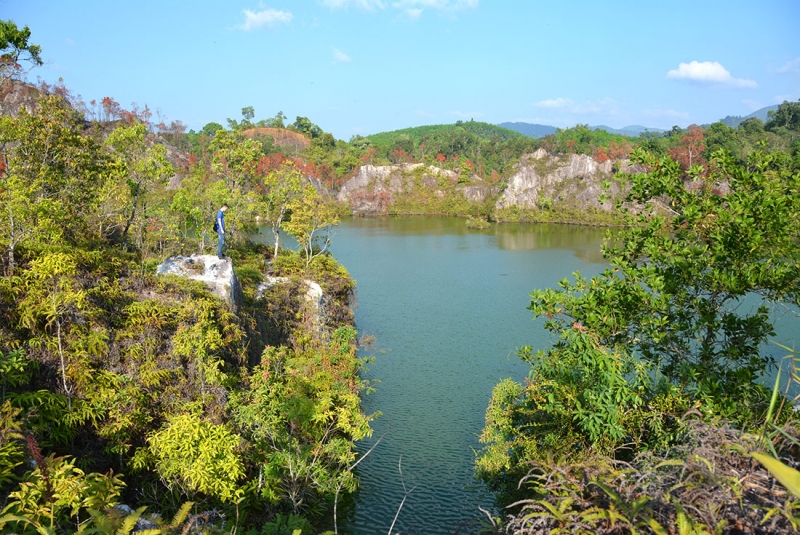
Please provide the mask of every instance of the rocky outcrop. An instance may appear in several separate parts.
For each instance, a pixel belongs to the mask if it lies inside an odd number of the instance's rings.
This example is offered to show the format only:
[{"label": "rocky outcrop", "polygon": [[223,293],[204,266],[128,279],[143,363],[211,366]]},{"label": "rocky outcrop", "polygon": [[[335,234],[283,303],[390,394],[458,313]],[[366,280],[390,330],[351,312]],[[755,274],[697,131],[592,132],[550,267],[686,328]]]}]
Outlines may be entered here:
[{"label": "rocky outcrop", "polygon": [[410,193],[416,186],[430,189],[432,194],[441,197],[454,188],[471,202],[482,202],[490,196],[497,194],[497,189],[481,184],[479,177],[473,177],[475,183],[468,185],[457,185],[459,175],[455,172],[419,163],[415,164],[406,163],[387,166],[364,165],[360,168],[356,175],[344,184],[337,197],[338,201],[349,204],[354,215],[375,215],[386,214],[393,200],[399,196]]},{"label": "rocky outcrop", "polygon": [[244,130],[242,134],[252,139],[257,139],[260,137],[270,137],[275,145],[285,149],[290,149],[296,152],[302,151],[310,145],[311,140],[302,134],[283,128],[257,127]]},{"label": "rocky outcrop", "polygon": [[[321,287],[317,282],[305,279],[302,283],[301,291],[305,290],[300,299],[301,305],[301,311],[304,323],[310,327],[309,331],[319,339],[324,339],[326,335],[326,297]],[[265,281],[260,283],[257,287],[255,296],[256,300],[260,299],[273,288],[279,285],[283,285],[290,284],[293,280],[286,277],[268,277]]]},{"label": "rocky outcrop", "polygon": [[[523,156],[516,166],[516,172],[508,181],[507,187],[501,192],[500,187],[487,185],[474,175],[469,184],[458,184],[458,176],[455,172],[421,164],[400,164],[388,166],[364,165],[341,189],[337,197],[339,202],[348,203],[354,215],[380,215],[388,213],[391,205],[398,197],[409,193],[416,187],[429,188],[430,194],[442,197],[448,192],[456,191],[471,203],[482,203],[496,199],[495,208],[499,210],[516,206],[525,209],[540,208],[545,200],[550,204],[582,209],[592,208],[611,210],[613,202],[599,202],[603,194],[609,198],[618,197],[622,192],[624,181],[615,180],[615,175],[645,171],[641,166],[631,166],[627,160],[598,162],[588,155],[551,155],[542,148],[533,153]],[[607,179],[612,186],[605,192],[602,185]]]},{"label": "rocky outcrop", "polygon": [[9,115],[16,118],[21,108],[24,107],[31,111],[38,109],[38,103],[41,93],[38,88],[30,84],[14,79],[5,79],[0,82],[0,114]]},{"label": "rocky outcrop", "polygon": [[228,258],[221,259],[213,255],[193,255],[191,256],[173,256],[168,258],[157,267],[157,274],[162,275],[171,274],[204,282],[212,293],[227,303],[234,312],[238,311],[243,303],[242,289],[234,271],[232,261]]},{"label": "rocky outcrop", "polygon": [[525,155],[516,167],[517,171],[508,181],[508,185],[496,203],[496,208],[501,209],[516,206],[522,208],[534,208],[542,205],[545,199],[550,202],[576,208],[594,208],[609,210],[613,207],[609,202],[601,203],[600,198],[603,193],[602,183],[608,179],[612,187],[605,193],[609,197],[617,197],[621,192],[620,184],[612,178],[615,173],[630,173],[643,171],[636,166],[631,166],[627,160],[619,162],[615,170],[613,161],[608,160],[601,163],[586,155],[550,155],[542,148],[531,154]]}]

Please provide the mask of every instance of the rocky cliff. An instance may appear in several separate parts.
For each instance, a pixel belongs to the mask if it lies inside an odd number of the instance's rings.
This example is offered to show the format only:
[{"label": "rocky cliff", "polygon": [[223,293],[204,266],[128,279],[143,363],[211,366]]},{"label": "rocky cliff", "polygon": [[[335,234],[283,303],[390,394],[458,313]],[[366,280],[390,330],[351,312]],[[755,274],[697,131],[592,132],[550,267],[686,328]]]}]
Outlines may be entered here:
[{"label": "rocky cliff", "polygon": [[540,148],[534,153],[523,156],[504,189],[486,184],[474,175],[470,184],[458,184],[458,176],[455,172],[421,164],[400,164],[385,166],[364,165],[341,189],[337,198],[341,203],[348,203],[354,215],[375,215],[388,213],[392,204],[401,196],[410,194],[416,188],[428,188],[430,194],[441,197],[450,192],[455,192],[471,203],[483,203],[496,198],[494,205],[497,211],[512,207],[531,209],[540,208],[545,202],[549,205],[583,209],[592,208],[610,210],[611,202],[601,203],[599,199],[604,192],[602,185],[605,180],[611,184],[605,195],[612,198],[622,194],[624,183],[618,175],[644,171],[638,166],[631,166],[627,160],[598,162],[586,155],[553,155]]},{"label": "rocky cliff", "polygon": [[458,184],[458,174],[452,171],[422,164],[405,163],[386,166],[378,166],[368,165],[361,167],[354,177],[343,185],[337,196],[339,202],[349,204],[354,215],[373,215],[386,214],[394,201],[401,196],[411,194],[415,189],[422,188],[429,190],[430,194],[441,198],[453,190],[470,202],[480,203],[500,192],[497,188],[482,183],[478,177],[472,176],[473,182],[468,185]]},{"label": "rocky cliff", "polygon": [[617,197],[622,191],[624,181],[615,180],[615,175],[643,172],[643,167],[630,165],[629,160],[621,160],[615,165],[610,159],[601,163],[586,155],[551,155],[542,148],[533,153],[523,156],[516,168],[516,172],[508,181],[508,185],[496,202],[496,208],[501,209],[516,206],[522,208],[533,208],[542,206],[545,200],[555,205],[564,205],[573,208],[593,208],[605,210],[611,210],[611,202],[600,203],[599,199],[604,192],[602,185],[605,180],[611,183],[606,195],[612,198]]}]

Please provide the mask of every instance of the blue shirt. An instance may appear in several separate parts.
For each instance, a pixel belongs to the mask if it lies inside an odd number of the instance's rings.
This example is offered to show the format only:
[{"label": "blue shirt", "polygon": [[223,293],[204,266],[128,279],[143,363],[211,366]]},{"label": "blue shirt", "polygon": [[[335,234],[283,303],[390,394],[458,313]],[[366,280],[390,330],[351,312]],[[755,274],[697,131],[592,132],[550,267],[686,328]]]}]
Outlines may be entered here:
[{"label": "blue shirt", "polygon": [[224,211],[220,209],[217,214],[216,219],[217,219],[217,223],[218,233],[221,233],[225,231]]}]

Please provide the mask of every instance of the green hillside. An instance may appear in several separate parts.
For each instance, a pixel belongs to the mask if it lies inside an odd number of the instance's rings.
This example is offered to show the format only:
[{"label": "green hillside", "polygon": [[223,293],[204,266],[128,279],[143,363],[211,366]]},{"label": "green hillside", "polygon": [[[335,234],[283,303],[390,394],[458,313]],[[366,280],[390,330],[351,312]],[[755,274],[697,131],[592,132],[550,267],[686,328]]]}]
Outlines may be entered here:
[{"label": "green hillside", "polygon": [[379,153],[387,155],[396,150],[402,150],[409,154],[415,153],[420,146],[424,144],[425,152],[435,154],[441,153],[449,157],[459,153],[463,154],[471,148],[484,142],[503,142],[524,137],[522,134],[506,128],[483,122],[470,121],[466,122],[459,121],[454,124],[427,125],[374,134],[367,137],[373,147],[377,149]]}]

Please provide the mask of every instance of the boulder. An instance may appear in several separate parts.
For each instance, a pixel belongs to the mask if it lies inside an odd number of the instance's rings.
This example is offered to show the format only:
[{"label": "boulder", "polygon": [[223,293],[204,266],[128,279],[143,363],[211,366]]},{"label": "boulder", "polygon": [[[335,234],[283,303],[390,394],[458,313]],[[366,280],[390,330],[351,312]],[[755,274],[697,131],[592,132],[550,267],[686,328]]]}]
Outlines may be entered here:
[{"label": "boulder", "polygon": [[227,303],[234,312],[238,311],[243,303],[243,296],[241,286],[233,269],[232,261],[228,258],[220,259],[214,255],[202,255],[182,256],[178,255],[170,257],[157,267],[157,274],[162,275],[171,274],[204,282],[212,293]]}]

